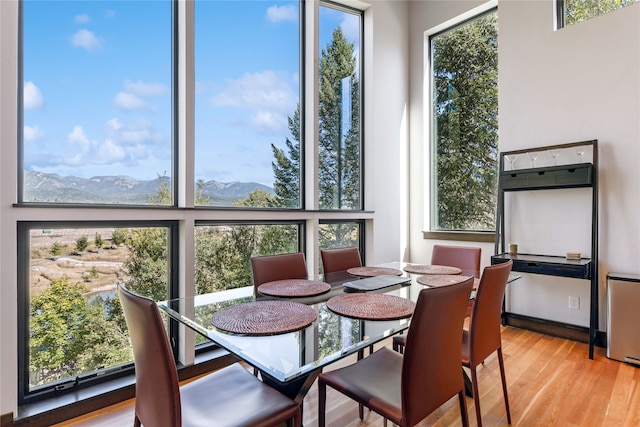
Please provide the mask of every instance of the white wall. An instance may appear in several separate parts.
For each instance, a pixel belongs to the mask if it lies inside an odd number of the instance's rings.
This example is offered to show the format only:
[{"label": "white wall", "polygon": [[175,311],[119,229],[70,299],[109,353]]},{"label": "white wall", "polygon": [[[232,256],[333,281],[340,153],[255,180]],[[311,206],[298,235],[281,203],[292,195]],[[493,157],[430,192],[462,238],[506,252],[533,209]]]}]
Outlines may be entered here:
[{"label": "white wall", "polygon": [[17,351],[16,304],[17,298],[16,277],[16,229],[10,205],[15,202],[15,189],[16,177],[15,172],[17,107],[16,109],[17,92],[15,82],[17,78],[17,44],[6,44],[4,40],[13,39],[17,31],[17,23],[18,9],[16,1],[0,1],[0,168],[2,172],[0,178],[0,233],[0,298],[0,415],[14,410],[17,392]]},{"label": "white wall", "polygon": [[[594,139],[599,140],[600,278],[600,330],[606,330],[605,314],[606,302],[606,272],[640,273],[640,223],[637,219],[640,208],[640,55],[640,3],[554,32],[554,2],[550,0],[521,1],[499,0],[499,146],[501,151]],[[572,190],[563,194],[546,191],[508,201],[509,221],[514,233],[509,237],[519,244],[521,252],[561,255],[574,249],[589,254],[590,201],[588,190]],[[510,287],[509,311],[588,327],[589,287],[586,281],[528,275]],[[443,21],[476,6],[478,2],[425,1],[411,3],[411,182],[424,183],[424,112],[422,94],[423,32]],[[410,254],[411,261],[427,261],[433,242],[421,239],[428,200],[422,186],[411,186]],[[568,310],[568,295],[580,296],[580,310]],[[490,244],[483,255],[494,251]]]}]

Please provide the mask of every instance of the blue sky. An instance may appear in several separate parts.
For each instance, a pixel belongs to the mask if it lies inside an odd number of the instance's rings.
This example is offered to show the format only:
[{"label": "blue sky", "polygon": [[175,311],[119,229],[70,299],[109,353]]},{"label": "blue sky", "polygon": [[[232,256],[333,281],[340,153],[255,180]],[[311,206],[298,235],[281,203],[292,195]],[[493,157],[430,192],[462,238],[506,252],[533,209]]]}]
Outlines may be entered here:
[{"label": "blue sky", "polygon": [[[27,0],[24,4],[24,162],[26,169],[88,178],[103,175],[128,175],[138,179],[151,179],[171,172],[171,8],[169,0],[123,1],[87,1]],[[290,1],[197,1],[196,5],[195,94],[196,179],[223,181],[254,181],[269,185],[273,183],[271,143],[283,148],[289,133],[287,119],[295,110],[299,97],[298,3]],[[346,13],[323,8],[320,19],[321,47],[330,41],[332,30],[340,25],[349,39],[356,40],[358,20]]]}]

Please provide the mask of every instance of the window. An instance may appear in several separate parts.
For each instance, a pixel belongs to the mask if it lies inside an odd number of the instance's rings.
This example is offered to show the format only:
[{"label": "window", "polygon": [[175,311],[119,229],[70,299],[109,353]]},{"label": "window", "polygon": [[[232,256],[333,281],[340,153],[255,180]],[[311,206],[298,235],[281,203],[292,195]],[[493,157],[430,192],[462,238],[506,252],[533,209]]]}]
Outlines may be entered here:
[{"label": "window", "polygon": [[[364,256],[364,221],[359,220],[351,221],[331,221],[326,220],[320,221],[319,228],[319,245],[320,249],[327,249],[347,247],[358,247],[360,251],[361,256]],[[318,252],[319,260],[319,265],[323,265],[320,259],[320,255]]]},{"label": "window", "polygon": [[235,223],[203,224],[196,226],[196,251],[195,270],[196,294],[215,292],[233,288],[253,285],[252,277],[251,258],[255,256],[297,252],[303,250],[302,222],[294,223],[279,222],[269,223]]},{"label": "window", "polygon": [[[158,204],[152,198],[160,187],[172,189],[172,69],[171,65],[172,27],[172,4],[171,0],[147,1],[60,1],[24,0],[23,5],[23,125],[21,202],[93,204]],[[173,204],[170,190],[161,204]]]},{"label": "window", "polygon": [[49,391],[77,388],[116,374],[131,373],[132,355],[126,326],[117,294],[117,283],[123,283],[131,290],[157,300],[168,299],[171,288],[169,241],[177,226],[170,223],[147,226],[121,223],[118,227],[87,223],[85,228],[74,228],[78,224],[40,223],[23,222],[19,224],[19,252],[25,265],[20,270],[22,315],[20,339],[22,354],[19,360],[23,383],[20,389],[23,401],[27,401]]},{"label": "window", "polygon": [[[354,9],[289,0],[212,1],[28,0],[20,1],[19,83],[23,101],[17,106],[22,136],[18,142],[18,202],[14,209],[20,244],[17,269],[19,288],[19,405],[25,404],[132,373],[131,354],[115,291],[119,282],[156,300],[252,285],[250,261],[251,256],[303,251],[310,247],[364,245],[364,218],[373,219],[373,213],[360,213],[363,198],[362,156],[362,12]],[[187,332],[183,337],[174,322],[166,322],[177,361],[185,366],[194,363],[196,351]],[[310,63],[303,41],[309,38],[323,50],[320,69],[305,69],[301,64]],[[305,129],[305,117],[319,117],[322,141],[308,137],[316,130]],[[304,79],[321,80],[322,93],[302,93]],[[302,21],[319,9],[320,34]],[[304,166],[304,152],[318,154],[318,167]],[[202,337],[195,337],[199,357],[211,348]],[[304,104],[304,98],[322,100],[318,105]]]},{"label": "window", "polygon": [[497,192],[498,95],[497,11],[494,11],[430,37],[432,116],[431,144],[432,148],[432,231],[490,231],[494,229]]},{"label": "window", "polygon": [[346,9],[339,9],[321,5],[319,25],[320,30],[319,47],[319,104],[318,108],[319,122],[319,205],[321,209],[362,209],[361,182],[361,86],[360,79],[361,67],[359,61],[361,57],[361,13]]},{"label": "window", "polygon": [[195,3],[195,36],[196,116],[195,127],[196,151],[195,168],[197,205],[236,206],[249,198],[253,204],[245,207],[268,207],[297,208],[301,207],[300,184],[300,85],[300,3],[291,0],[266,2],[265,1],[199,1]]},{"label": "window", "polygon": [[559,29],[569,25],[575,24],[624,7],[635,3],[639,0],[556,0],[557,14],[557,28]]}]

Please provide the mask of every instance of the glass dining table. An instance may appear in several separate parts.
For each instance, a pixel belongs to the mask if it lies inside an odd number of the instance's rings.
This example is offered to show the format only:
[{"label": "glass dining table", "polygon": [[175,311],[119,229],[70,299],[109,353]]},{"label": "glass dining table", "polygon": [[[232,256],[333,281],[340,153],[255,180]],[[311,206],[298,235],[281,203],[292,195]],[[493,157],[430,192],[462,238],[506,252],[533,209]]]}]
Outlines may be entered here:
[{"label": "glass dining table", "polygon": [[[254,286],[231,289],[219,292],[157,302],[158,307],[169,316],[207,338],[259,371],[264,381],[300,403],[323,368],[343,358],[358,353],[362,355],[366,348],[408,328],[410,317],[387,320],[369,320],[343,315],[329,308],[328,302],[333,298],[358,289],[358,285],[365,285],[370,281],[343,271],[328,274],[317,279],[329,284],[331,289],[319,295],[285,299],[254,294]],[[223,328],[214,326],[213,320],[223,311],[244,304],[259,301],[283,301],[292,301],[304,304],[315,312],[315,319],[307,326],[291,332],[262,335],[229,332]],[[398,276],[384,287],[366,292],[393,296],[416,302],[420,290],[429,288],[415,280],[421,275],[404,272],[405,263],[384,263],[381,267],[398,270]]]}]

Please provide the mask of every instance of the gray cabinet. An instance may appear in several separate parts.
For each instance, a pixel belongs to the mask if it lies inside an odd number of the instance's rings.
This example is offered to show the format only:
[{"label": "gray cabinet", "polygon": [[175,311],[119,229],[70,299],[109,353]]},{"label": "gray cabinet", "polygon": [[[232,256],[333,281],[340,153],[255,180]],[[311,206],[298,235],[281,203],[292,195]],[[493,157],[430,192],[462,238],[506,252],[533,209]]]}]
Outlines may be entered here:
[{"label": "gray cabinet", "polygon": [[615,273],[608,273],[607,278],[607,357],[624,362],[640,365],[640,319],[640,275]]}]

